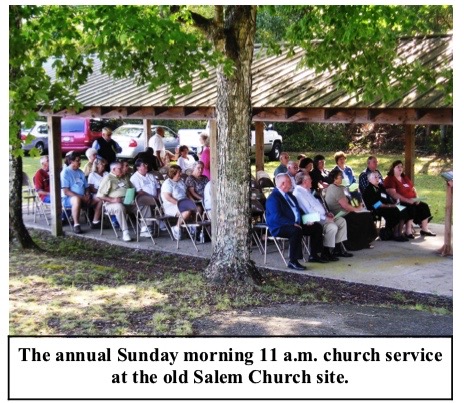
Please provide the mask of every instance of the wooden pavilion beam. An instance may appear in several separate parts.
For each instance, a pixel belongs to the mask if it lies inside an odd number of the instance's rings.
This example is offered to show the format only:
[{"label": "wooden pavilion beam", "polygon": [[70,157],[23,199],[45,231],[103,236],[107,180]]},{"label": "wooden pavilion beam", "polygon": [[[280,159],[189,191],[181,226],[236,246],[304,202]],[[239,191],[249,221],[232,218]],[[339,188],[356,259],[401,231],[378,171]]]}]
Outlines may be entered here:
[{"label": "wooden pavilion beam", "polygon": [[[254,122],[290,122],[313,123],[367,123],[390,124],[410,124],[417,125],[422,124],[453,125],[453,108],[447,108],[432,109],[422,108],[318,108],[254,107],[252,113]],[[77,116],[94,118],[103,117],[110,117],[138,119],[149,119],[154,120],[158,119],[171,120],[210,120],[216,118],[215,107],[193,107],[177,106],[173,107],[161,106],[140,108],[131,106],[129,107],[85,107],[78,112],[71,109],[65,109],[58,111],[42,110],[38,113],[43,116]]]}]

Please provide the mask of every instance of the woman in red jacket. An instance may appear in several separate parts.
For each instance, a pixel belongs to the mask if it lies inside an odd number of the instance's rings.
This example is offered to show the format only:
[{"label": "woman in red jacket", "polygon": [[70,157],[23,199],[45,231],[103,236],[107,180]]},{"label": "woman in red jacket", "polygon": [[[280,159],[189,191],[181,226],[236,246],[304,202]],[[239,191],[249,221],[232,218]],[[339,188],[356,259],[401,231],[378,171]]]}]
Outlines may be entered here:
[{"label": "woman in red jacket", "polygon": [[[401,204],[407,207],[409,216],[413,218],[413,222],[421,226],[420,234],[426,236],[436,236],[436,234],[428,229],[428,224],[432,217],[429,206],[425,203],[418,200],[418,195],[411,180],[403,173],[403,164],[401,160],[395,160],[392,164],[387,176],[384,181],[384,185],[389,195],[395,200],[399,200]],[[412,224],[409,220],[406,224],[406,236],[411,239],[415,239],[412,233]]]}]

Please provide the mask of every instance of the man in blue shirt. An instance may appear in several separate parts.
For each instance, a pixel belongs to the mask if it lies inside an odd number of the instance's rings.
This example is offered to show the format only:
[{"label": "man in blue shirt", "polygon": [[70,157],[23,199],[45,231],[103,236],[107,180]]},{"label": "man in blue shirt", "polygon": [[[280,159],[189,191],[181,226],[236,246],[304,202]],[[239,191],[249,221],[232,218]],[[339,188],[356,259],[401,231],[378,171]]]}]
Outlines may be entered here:
[{"label": "man in blue shirt", "polygon": [[72,216],[74,223],[73,231],[78,234],[82,233],[79,223],[80,212],[83,205],[90,203],[90,190],[84,172],[80,169],[81,159],[80,154],[74,151],[67,154],[67,160],[70,164],[63,169],[60,175],[62,194],[62,204],[65,209],[71,209]]},{"label": "man in blue shirt", "polygon": [[290,158],[288,153],[284,152],[282,152],[279,158],[280,162],[280,165],[275,169],[274,173],[274,177],[281,173],[286,173],[287,171],[287,166]]},{"label": "man in blue shirt", "polygon": [[322,226],[318,223],[314,223],[310,225],[303,225],[301,219],[301,211],[297,199],[290,192],[292,184],[288,174],[278,174],[275,179],[276,183],[276,187],[266,201],[266,222],[272,236],[287,238],[289,239],[289,248],[290,260],[287,267],[296,270],[304,270],[306,267],[300,264],[298,260],[303,258],[302,241],[304,235],[309,235],[311,244],[311,253],[310,262],[326,263],[328,260],[317,255],[322,251]]}]

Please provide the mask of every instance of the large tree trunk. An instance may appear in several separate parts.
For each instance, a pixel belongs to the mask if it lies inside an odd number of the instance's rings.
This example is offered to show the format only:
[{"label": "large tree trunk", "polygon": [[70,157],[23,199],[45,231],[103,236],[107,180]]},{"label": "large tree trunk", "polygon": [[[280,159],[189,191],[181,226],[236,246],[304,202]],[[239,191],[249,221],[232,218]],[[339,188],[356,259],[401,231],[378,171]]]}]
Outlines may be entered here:
[{"label": "large tree trunk", "polygon": [[251,171],[250,163],[251,94],[252,85],[251,68],[253,57],[256,14],[256,6],[224,6],[224,36],[215,40],[216,49],[224,53],[233,63],[232,75],[226,76],[222,66],[217,69],[218,98],[217,103],[217,126],[218,130],[217,149],[217,212],[216,238],[210,263],[206,270],[207,277],[214,282],[225,283],[232,281],[248,281],[252,280],[256,283],[261,283],[262,279],[251,257],[251,221],[249,192]]},{"label": "large tree trunk", "polygon": [[22,157],[15,157],[10,153],[9,168],[9,222],[10,242],[13,241],[12,236],[17,240],[22,248],[37,248],[37,247],[27,230],[24,224],[22,214]]}]

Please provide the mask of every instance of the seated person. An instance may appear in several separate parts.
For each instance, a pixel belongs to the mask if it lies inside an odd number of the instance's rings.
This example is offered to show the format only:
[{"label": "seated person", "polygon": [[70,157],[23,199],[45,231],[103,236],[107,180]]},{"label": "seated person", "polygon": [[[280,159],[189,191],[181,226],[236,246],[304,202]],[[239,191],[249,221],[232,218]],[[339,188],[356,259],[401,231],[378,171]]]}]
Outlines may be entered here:
[{"label": "seated person", "polygon": [[340,170],[333,170],[330,174],[329,179],[331,183],[326,190],[325,200],[327,204],[329,211],[335,215],[342,214],[347,223],[347,240],[344,244],[348,250],[359,250],[365,248],[372,248],[371,244],[377,237],[377,231],[374,223],[372,214],[362,206],[355,207],[350,204],[345,193],[345,187],[342,185],[343,175]]},{"label": "seated person", "polygon": [[96,195],[98,191],[99,186],[102,180],[108,173],[106,170],[107,161],[98,155],[95,161],[95,171],[91,172],[88,178],[88,182],[94,211],[93,220],[91,224],[91,229],[99,229],[101,226],[100,218],[101,219],[102,202]]},{"label": "seated person", "polygon": [[202,161],[197,161],[193,166],[193,170],[192,174],[188,176],[185,182],[188,194],[189,197],[196,202],[203,200],[205,187],[210,180],[203,174],[204,164]]},{"label": "seated person", "polygon": [[356,179],[353,171],[352,168],[346,165],[346,155],[343,151],[339,151],[335,153],[334,157],[336,164],[337,165],[333,168],[341,171],[343,175],[343,183],[345,186],[349,186],[354,183],[356,183]]},{"label": "seated person", "polygon": [[94,169],[94,163],[98,154],[96,149],[92,148],[88,148],[85,153],[86,157],[87,157],[88,161],[85,165],[83,171],[87,178]]},{"label": "seated person", "polygon": [[141,152],[136,156],[135,160],[140,159],[146,164],[147,164],[148,172],[153,171],[157,171],[158,169],[158,161],[155,155],[154,156],[154,151],[152,147],[146,147],[145,151]]},{"label": "seated person", "polygon": [[[409,215],[413,220],[417,224],[421,226],[420,234],[424,236],[435,236],[437,235],[428,228],[428,224],[432,217],[428,204],[418,200],[418,195],[411,180],[404,174],[402,161],[398,160],[393,162],[387,175],[384,182],[384,185],[389,195],[395,200],[399,200],[402,205],[406,206]],[[406,224],[406,236],[411,239],[415,239],[412,231],[412,222],[408,221]]]},{"label": "seated person", "polygon": [[132,169],[127,160],[120,160],[121,166],[122,176],[127,183],[130,183],[130,178],[132,174]]},{"label": "seated person", "polygon": [[312,159],[308,157],[306,157],[299,160],[299,171],[301,172],[305,172],[309,174],[312,171],[313,167],[314,164]]},{"label": "seated person", "polygon": [[378,174],[379,178],[379,183],[383,185],[383,179],[381,174],[379,170],[377,169],[378,165],[378,161],[376,157],[374,156],[369,156],[367,160],[367,166],[365,170],[359,175],[359,189],[362,194],[369,184],[368,178],[367,176],[369,172],[375,172]]},{"label": "seated person", "polygon": [[313,223],[310,225],[303,225],[301,221],[301,214],[300,207],[296,198],[290,193],[291,181],[289,177],[285,172],[275,177],[276,187],[271,193],[267,199],[266,206],[266,221],[271,235],[275,237],[283,237],[289,239],[289,251],[290,259],[287,267],[296,270],[304,270],[306,267],[300,264],[298,260],[303,258],[302,241],[304,235],[310,235],[311,256],[310,261],[324,263],[328,261],[317,255],[322,249],[322,235],[323,229],[321,223]]},{"label": "seated person", "polygon": [[73,231],[77,234],[81,234],[82,232],[79,222],[80,213],[82,207],[90,202],[90,192],[88,184],[83,171],[80,169],[81,159],[80,154],[74,151],[66,155],[66,166],[62,171],[60,175],[62,194],[62,204],[65,209],[71,209],[72,216],[74,223]]},{"label": "seated person", "polygon": [[291,181],[292,185],[292,186],[290,190],[292,193],[296,185],[295,181],[295,177],[299,170],[299,167],[297,162],[293,161],[289,161],[287,165],[287,173]]},{"label": "seated person", "polygon": [[117,161],[110,164],[110,173],[102,179],[96,196],[105,202],[106,211],[111,215],[115,215],[123,234],[123,241],[128,242],[132,240],[129,233],[126,217],[126,207],[123,203],[126,195],[126,191],[132,186],[130,182],[125,180],[122,174],[122,163]]},{"label": "seated person", "polygon": [[211,181],[209,181],[206,185],[204,190],[204,194],[203,201],[205,208],[206,211],[210,211],[212,208],[212,204],[211,199],[212,195],[211,190]]},{"label": "seated person", "polygon": [[50,190],[49,167],[49,158],[46,154],[40,158],[41,167],[34,176],[34,187],[36,191],[43,203],[50,203]]},{"label": "seated person", "polygon": [[[161,197],[165,214],[174,217],[178,217],[178,210],[177,205],[178,201],[187,198],[187,191],[185,183],[181,178],[181,169],[178,165],[174,164],[169,167],[166,180],[163,183],[161,189]],[[176,225],[172,227],[173,235],[176,240],[180,240],[181,234],[179,225],[181,223],[178,221]],[[186,211],[182,213],[182,215],[185,221],[195,215],[196,211]]]},{"label": "seated person", "polygon": [[[158,205],[156,200],[158,197],[160,188],[160,184],[154,174],[148,171],[148,165],[141,159],[137,159],[134,165],[136,172],[131,176],[130,180],[136,191],[137,199],[137,203],[139,204],[143,217],[150,218],[153,216],[151,209]],[[140,236],[145,237],[150,237],[150,233],[153,233],[153,227],[149,225],[148,227],[142,227]]]},{"label": "seated person", "polygon": [[179,147],[179,156],[177,160],[177,164],[181,167],[183,173],[189,173],[188,171],[193,169],[193,167],[196,161],[195,160],[193,156],[189,155],[189,150],[188,146],[184,145],[183,145]]},{"label": "seated person", "polygon": [[281,173],[286,173],[287,171],[287,166],[290,158],[288,153],[286,152],[282,152],[280,155],[279,159],[280,161],[280,165],[275,169],[274,173],[274,177]]},{"label": "seated person", "polygon": [[385,218],[386,223],[385,227],[393,233],[393,240],[401,242],[408,241],[408,237],[402,234],[403,225],[410,220],[410,218],[406,209],[400,210],[388,194],[384,186],[379,182],[380,180],[379,175],[375,172],[370,172],[367,174],[369,183],[363,194],[363,198],[366,205],[366,208],[378,215]]},{"label": "seated person", "polygon": [[312,189],[318,191],[327,188],[331,182],[329,178],[329,171],[325,167],[325,157],[319,154],[314,157],[313,168],[310,173],[312,181]]},{"label": "seated person", "polygon": [[320,216],[320,223],[323,227],[323,244],[324,248],[322,254],[327,260],[334,261],[338,261],[337,256],[352,257],[353,255],[345,250],[343,243],[347,238],[347,225],[345,219],[341,217],[335,218],[333,214],[326,211],[324,205],[311,193],[311,185],[312,181],[308,173],[301,172],[296,175],[296,187],[293,193],[297,200],[304,214],[313,213],[318,213]]}]

